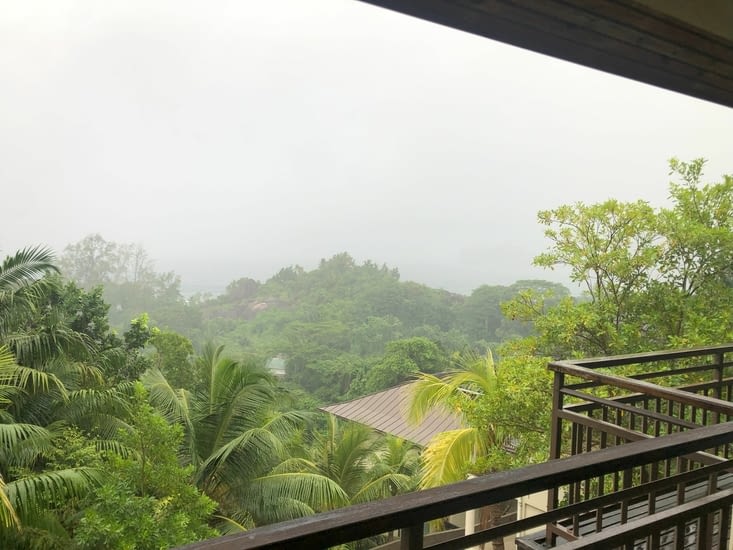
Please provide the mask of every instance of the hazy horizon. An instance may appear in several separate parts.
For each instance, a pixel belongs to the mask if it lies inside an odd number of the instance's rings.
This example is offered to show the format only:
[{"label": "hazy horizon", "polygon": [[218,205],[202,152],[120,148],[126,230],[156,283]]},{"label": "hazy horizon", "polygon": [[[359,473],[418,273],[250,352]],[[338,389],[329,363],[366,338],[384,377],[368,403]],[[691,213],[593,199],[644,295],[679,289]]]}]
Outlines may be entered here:
[{"label": "hazy horizon", "polygon": [[49,0],[27,3],[0,0],[0,117],[0,173],[6,204],[0,226],[0,250],[4,255],[31,244],[48,244],[60,254],[66,245],[98,232],[108,241],[141,243],[155,261],[157,270],[178,272],[187,291],[223,288],[231,280],[246,276],[264,280],[286,265],[300,264],[309,269],[340,251],[399,268],[402,278],[465,294],[482,284],[509,284],[518,279],[539,278],[570,284],[564,274],[534,268],[530,261],[546,247],[535,213],[567,203],[642,199],[659,206],[667,201],[668,158],[709,158],[706,182],[733,171],[733,110],[526,51],[351,0],[286,1],[256,4],[227,1],[208,6],[193,1]]}]

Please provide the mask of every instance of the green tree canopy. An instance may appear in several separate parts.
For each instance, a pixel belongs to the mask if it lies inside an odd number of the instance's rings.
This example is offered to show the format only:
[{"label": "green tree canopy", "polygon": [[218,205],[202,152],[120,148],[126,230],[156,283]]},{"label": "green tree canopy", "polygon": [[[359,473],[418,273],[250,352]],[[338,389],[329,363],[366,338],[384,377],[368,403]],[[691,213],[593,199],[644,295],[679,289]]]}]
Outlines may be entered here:
[{"label": "green tree canopy", "polygon": [[382,390],[406,381],[419,373],[437,373],[447,368],[449,364],[449,359],[445,351],[434,342],[422,336],[393,341],[387,344],[384,356],[365,374],[363,390],[366,394]]},{"label": "green tree canopy", "polygon": [[670,184],[671,208],[655,208],[644,202],[624,203],[614,200],[592,205],[578,203],[540,212],[539,219],[550,242],[550,248],[534,260],[536,264],[545,267],[568,266],[574,282],[581,284],[585,292],[581,299],[565,298],[551,308],[540,296],[520,296],[505,308],[513,318],[534,322],[537,333],[536,345],[541,353],[557,357],[605,355],[723,341],[729,338],[733,322],[729,313],[733,297],[729,283],[730,259],[733,255],[733,178],[724,175],[721,183],[702,185],[701,180],[704,162],[701,158],[688,163],[672,159],[670,169],[683,182]]}]

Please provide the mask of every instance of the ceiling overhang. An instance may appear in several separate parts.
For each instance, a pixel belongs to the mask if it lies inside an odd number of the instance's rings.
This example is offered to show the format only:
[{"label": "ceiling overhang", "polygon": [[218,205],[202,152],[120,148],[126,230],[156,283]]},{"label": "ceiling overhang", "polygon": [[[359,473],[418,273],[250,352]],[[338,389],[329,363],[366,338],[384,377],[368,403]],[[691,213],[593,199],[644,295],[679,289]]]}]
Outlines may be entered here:
[{"label": "ceiling overhang", "polygon": [[369,3],[520,47],[730,107],[733,107],[733,3],[729,0],[637,0],[362,0]]}]

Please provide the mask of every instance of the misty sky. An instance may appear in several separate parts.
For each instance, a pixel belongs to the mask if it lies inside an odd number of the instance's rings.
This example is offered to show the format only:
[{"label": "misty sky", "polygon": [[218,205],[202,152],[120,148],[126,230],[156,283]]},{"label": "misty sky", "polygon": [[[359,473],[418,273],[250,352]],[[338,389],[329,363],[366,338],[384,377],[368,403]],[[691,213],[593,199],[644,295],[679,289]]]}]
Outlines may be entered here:
[{"label": "misty sky", "polygon": [[660,205],[667,199],[668,157],[708,157],[708,181],[733,171],[732,110],[532,53],[351,0],[236,1],[128,0],[0,0],[0,251],[3,255],[30,244],[46,243],[57,251],[95,231],[112,241],[142,243],[161,270],[175,270],[183,277],[184,288],[217,290],[241,275],[264,279],[286,264],[315,267],[319,259],[342,251],[400,268],[403,277],[465,293],[483,283],[508,284],[519,278],[564,278],[532,267],[531,259],[545,247],[536,211],[576,201],[645,199]]}]

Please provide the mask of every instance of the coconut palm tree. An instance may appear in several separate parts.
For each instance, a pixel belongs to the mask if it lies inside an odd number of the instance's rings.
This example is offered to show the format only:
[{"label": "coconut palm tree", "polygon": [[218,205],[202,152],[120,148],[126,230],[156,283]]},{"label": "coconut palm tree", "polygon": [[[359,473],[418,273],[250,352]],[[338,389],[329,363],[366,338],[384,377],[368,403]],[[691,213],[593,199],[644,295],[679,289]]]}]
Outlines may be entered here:
[{"label": "coconut palm tree", "polygon": [[[506,468],[511,461],[503,447],[512,440],[503,427],[490,421],[484,421],[479,424],[475,422],[467,423],[466,427],[441,433],[435,436],[423,451],[422,458],[421,486],[427,488],[464,480],[468,474],[479,475]],[[457,362],[457,368],[439,376],[424,373],[420,373],[414,383],[408,417],[413,423],[419,423],[430,410],[437,407],[464,417],[479,406],[482,397],[497,391],[500,381],[492,355],[488,352],[484,357],[471,355]],[[501,503],[483,508],[481,516],[481,528],[493,527],[506,510],[506,506]],[[494,550],[504,549],[503,539],[493,541]]]},{"label": "coconut palm tree", "polygon": [[[71,329],[62,310],[54,300],[61,285],[53,254],[46,248],[33,247],[24,249],[5,259],[0,266],[0,485],[2,489],[0,499],[0,539],[18,545],[32,532],[35,538],[68,540],[69,536],[55,511],[59,503],[81,496],[102,478],[99,471],[89,468],[46,468],[46,458],[54,448],[56,439],[65,425],[82,426],[88,434],[105,432],[109,438],[124,423],[119,413],[122,401],[116,390],[104,387],[100,370],[80,360],[93,357],[94,347],[85,336]],[[114,443],[108,443],[104,448],[115,448]]]},{"label": "coconut palm tree", "polygon": [[48,248],[36,246],[26,248],[16,252],[13,256],[7,256],[0,267],[0,297],[5,298],[9,295],[31,286],[48,273],[60,273],[54,262],[55,258],[53,252]]},{"label": "coconut palm tree", "polygon": [[[380,436],[366,426],[354,423],[342,423],[334,415],[328,415],[325,431],[316,433],[307,456],[293,457],[278,468],[300,473],[323,476],[336,483],[344,497],[342,502],[323,504],[319,511],[326,511],[338,506],[351,505],[385,498],[416,489],[419,458],[418,450],[413,444],[397,438]],[[340,550],[370,548],[385,541],[385,537],[380,536],[339,546]]]},{"label": "coconut palm tree", "polygon": [[396,439],[379,436],[372,430],[366,426],[354,423],[342,424],[334,415],[328,415],[326,433],[317,434],[312,448],[313,464],[317,471],[336,482],[347,495],[349,504],[355,504],[389,497],[415,488],[414,475],[417,470],[417,452],[414,446]]},{"label": "coconut palm tree", "polygon": [[40,247],[22,249],[11,256],[6,257],[0,266],[0,343],[11,344],[31,325],[30,321],[34,318],[47,292],[48,280],[44,278],[45,274],[59,272],[52,262],[54,258],[50,250]]},{"label": "coconut palm tree", "polygon": [[93,345],[89,338],[71,329],[65,321],[64,314],[57,305],[51,303],[50,296],[54,290],[58,290],[61,284],[60,278],[50,276],[59,273],[58,269],[54,264],[54,255],[49,249],[42,247],[28,247],[5,258],[0,267],[0,343],[9,346],[19,364],[34,367],[65,354],[86,359],[93,350]]},{"label": "coconut palm tree", "polygon": [[377,467],[395,474],[399,474],[405,476],[404,483],[399,484],[392,482],[392,495],[417,490],[419,486],[420,456],[420,450],[416,445],[406,440],[391,436],[385,436],[381,438],[382,443],[382,447],[378,452],[379,460]]},{"label": "coconut palm tree", "polygon": [[247,363],[235,361],[224,356],[222,347],[208,344],[194,364],[203,371],[204,388],[196,392],[173,388],[159,370],[152,369],[145,373],[142,379],[150,394],[151,403],[170,421],[181,424],[185,433],[183,454],[186,462],[194,466],[194,482],[204,492],[220,504],[220,513],[240,524],[262,524],[303,516],[324,508],[331,508],[345,503],[348,499],[339,486],[328,478],[314,472],[295,471],[292,466],[289,444],[295,440],[306,420],[306,416],[298,412],[278,410],[278,403],[281,398],[271,376],[263,369]]},{"label": "coconut palm tree", "polygon": [[38,471],[37,467],[43,455],[52,449],[57,426],[43,426],[30,422],[16,421],[12,413],[15,404],[30,393],[37,395],[47,392],[56,395],[69,395],[60,380],[52,375],[17,365],[11,351],[5,346],[0,346],[0,540],[21,542],[27,531],[42,532],[59,540],[68,540],[68,534],[53,510],[54,504],[72,498],[80,497],[99,481],[101,474],[93,468],[70,468],[51,471]]}]

